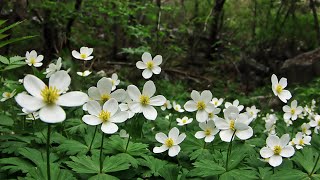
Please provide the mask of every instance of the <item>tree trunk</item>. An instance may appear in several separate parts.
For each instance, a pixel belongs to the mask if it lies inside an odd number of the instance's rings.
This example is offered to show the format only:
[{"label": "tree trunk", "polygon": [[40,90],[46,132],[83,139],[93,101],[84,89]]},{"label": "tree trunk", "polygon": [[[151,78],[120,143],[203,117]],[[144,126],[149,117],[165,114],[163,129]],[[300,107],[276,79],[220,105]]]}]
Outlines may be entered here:
[{"label": "tree trunk", "polygon": [[314,20],[314,27],[316,32],[317,38],[317,42],[319,46],[320,44],[320,33],[319,22],[317,14],[317,12],[314,0],[310,0],[309,3],[309,5],[312,11]]},{"label": "tree trunk", "polygon": [[[69,48],[70,49],[71,49],[70,45],[71,29],[77,16],[76,13],[80,11],[82,2],[82,0],[76,0],[74,8],[75,15],[72,16],[67,23],[66,28],[66,39],[65,46]],[[64,46],[63,44],[62,48]]]}]

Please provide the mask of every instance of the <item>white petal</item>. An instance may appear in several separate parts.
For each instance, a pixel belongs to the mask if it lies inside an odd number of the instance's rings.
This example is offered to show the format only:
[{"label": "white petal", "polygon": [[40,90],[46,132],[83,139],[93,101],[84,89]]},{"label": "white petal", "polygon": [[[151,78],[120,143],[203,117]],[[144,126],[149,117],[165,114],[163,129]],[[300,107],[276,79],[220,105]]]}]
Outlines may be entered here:
[{"label": "white petal", "polygon": [[179,153],[181,149],[180,146],[176,145],[175,145],[170,148],[169,149],[168,153],[170,157],[174,157],[175,156],[179,154],[177,153]]},{"label": "white petal", "polygon": [[147,68],[146,64],[141,61],[139,61],[136,63],[136,67],[139,69],[146,69]]},{"label": "white petal", "polygon": [[42,63],[36,63],[35,62],[34,67],[40,67],[44,64]]},{"label": "white petal", "polygon": [[295,151],[293,147],[288,145],[289,146],[285,146],[284,149],[283,147],[280,153],[281,156],[286,157],[290,157],[294,155]]},{"label": "white petal", "polygon": [[155,106],[161,106],[166,102],[166,98],[165,97],[161,95],[157,95],[157,96],[151,98],[150,101],[150,105]]},{"label": "white petal", "polygon": [[84,93],[79,91],[73,91],[65,94],[61,95],[56,103],[57,104],[63,106],[71,107],[80,106],[87,102],[88,101],[88,97],[87,94]]},{"label": "white petal", "polygon": [[140,113],[142,108],[141,104],[137,102],[133,102],[128,104],[129,109],[135,113]]},{"label": "white petal", "polygon": [[161,72],[161,68],[159,66],[155,66],[152,68],[152,72],[155,74],[160,74]]},{"label": "white petal", "polygon": [[236,134],[235,134],[239,139],[244,140],[248,139],[253,136],[253,130],[250,126],[249,129],[240,131],[236,131]]},{"label": "white petal", "polygon": [[144,84],[142,94],[148,96],[148,97],[152,97],[155,93],[156,92],[156,88],[154,82],[152,81],[148,81]]},{"label": "white petal", "polygon": [[161,143],[164,144],[165,142],[168,138],[164,133],[160,132],[161,133],[157,133],[155,137],[156,140]]},{"label": "white petal", "polygon": [[200,93],[197,91],[193,90],[191,93],[191,98],[196,102],[198,102],[200,99]]},{"label": "white petal", "polygon": [[35,61],[38,63],[41,62],[44,58],[44,56],[43,55],[39,55],[36,59]]},{"label": "white petal", "polygon": [[298,107],[297,106],[297,101],[295,100],[294,99],[291,103],[291,107],[294,108]]},{"label": "white petal", "polygon": [[86,103],[87,111],[88,109],[89,114],[96,116],[98,116],[100,113],[102,109],[101,105],[96,101],[88,101],[90,102]]},{"label": "white petal", "polygon": [[80,54],[80,53],[74,50],[72,52],[72,56],[77,59],[81,59]]},{"label": "white petal", "polygon": [[281,136],[283,137],[280,138],[280,145],[281,147],[285,147],[289,142],[290,140],[290,138],[289,134],[285,134]]},{"label": "white petal", "polygon": [[260,151],[260,155],[264,158],[269,158],[274,155],[274,154],[273,150],[267,147],[263,147]]},{"label": "white petal", "polygon": [[80,49],[80,53],[83,54],[88,54],[88,47],[81,47]]},{"label": "white petal", "polygon": [[121,123],[127,120],[129,115],[128,112],[122,111],[119,112],[115,114],[115,115],[110,118],[110,122],[119,123]]},{"label": "white petal", "polygon": [[143,69],[142,76],[146,79],[147,79],[151,78],[153,74],[151,70],[149,69],[145,69],[144,71]]},{"label": "white petal", "polygon": [[140,91],[139,90],[136,86],[132,85],[129,85],[127,89],[128,94],[130,98],[134,101],[138,102],[140,101],[139,99],[141,95]]},{"label": "white petal", "polygon": [[280,144],[280,141],[279,137],[278,137],[274,135],[270,135],[266,140],[266,143],[268,147],[273,148],[275,146]]},{"label": "white petal", "polygon": [[207,123],[205,122],[201,122],[200,121],[199,126],[202,130],[206,130],[208,127]]},{"label": "white petal", "polygon": [[97,83],[97,87],[101,95],[102,94],[110,94],[112,89],[112,84],[111,80],[110,80],[105,77],[101,78]]},{"label": "white petal", "polygon": [[117,132],[118,128],[118,126],[114,123],[107,121],[109,122],[103,123],[102,122],[101,129],[102,131],[107,134],[115,134],[113,133]]},{"label": "white petal", "polygon": [[127,97],[127,92],[125,90],[121,89],[117,89],[117,90],[111,93],[111,97],[115,99],[119,102],[125,101],[125,100]]},{"label": "white petal", "polygon": [[179,134],[179,129],[175,127],[173,128],[169,131],[168,137],[173,139],[174,141],[178,138]]},{"label": "white petal", "polygon": [[233,134],[235,132],[233,131],[229,129],[230,130],[224,130],[220,131],[219,135],[220,135],[221,140],[225,142],[230,142]]},{"label": "white petal", "polygon": [[118,103],[115,99],[111,98],[111,99],[104,103],[103,108],[103,110],[107,111],[111,113],[111,117],[112,116],[117,112],[119,107],[118,104]]},{"label": "white petal", "polygon": [[288,105],[284,105],[286,106],[282,106],[284,107],[282,108],[284,112],[290,112],[291,111],[291,107],[288,106]]},{"label": "white petal", "polygon": [[181,133],[183,134],[180,134],[176,140],[174,141],[174,145],[178,145],[179,144],[186,138],[186,134],[185,133]]},{"label": "white petal", "polygon": [[196,120],[199,122],[203,122],[207,120],[208,118],[208,113],[204,110],[198,110],[196,114]]},{"label": "white petal", "polygon": [[91,115],[84,115],[82,118],[82,119],[86,124],[91,125],[98,125],[102,123],[101,119],[95,116]]},{"label": "white petal", "polygon": [[288,100],[292,97],[291,93],[287,90],[283,90],[278,96],[280,100],[284,102],[285,104],[287,101]]},{"label": "white petal", "polygon": [[277,84],[278,84],[278,79],[276,75],[274,73],[271,77],[271,79],[272,85]]},{"label": "white petal", "polygon": [[184,106],[184,109],[189,112],[193,112],[197,110],[197,105],[195,101],[191,100],[189,100],[189,102],[188,100]]},{"label": "white petal", "polygon": [[50,77],[49,82],[49,87],[56,87],[59,91],[60,89],[60,93],[61,93],[68,89],[69,86],[71,82],[71,78],[70,77],[66,71],[59,71],[55,73]]},{"label": "white petal", "polygon": [[206,103],[206,104],[210,102],[212,98],[212,93],[208,90],[204,90],[201,94],[200,99]]},{"label": "white petal", "polygon": [[83,60],[87,60],[86,61],[93,59],[95,57],[93,56],[88,56],[88,57]]},{"label": "white petal", "polygon": [[211,142],[214,140],[215,136],[214,135],[210,135],[205,137],[205,142],[208,142],[206,143]]},{"label": "white petal", "polygon": [[285,78],[281,78],[279,82],[279,83],[284,89],[287,85],[287,79]]},{"label": "white petal", "polygon": [[249,129],[249,126],[245,124],[240,122],[238,120],[236,121],[235,122],[234,126],[237,131],[241,131]]},{"label": "white petal", "polygon": [[141,58],[144,63],[146,63],[148,61],[152,60],[152,57],[150,53],[149,52],[145,52],[143,53]]},{"label": "white petal", "polygon": [[197,132],[196,132],[195,136],[197,139],[201,139],[205,137],[206,136],[204,132],[205,131],[199,131]]},{"label": "white petal", "polygon": [[278,155],[274,155],[272,156],[271,156],[269,160],[269,164],[274,167],[279,166],[282,162],[282,157]]},{"label": "white petal", "polygon": [[101,95],[98,89],[99,88],[94,87],[90,87],[88,90],[88,93],[89,97],[95,100],[99,100],[98,101],[101,99]]},{"label": "white petal", "polygon": [[169,149],[168,148],[166,145],[163,145],[159,147],[154,147],[153,150],[154,153],[161,153]]},{"label": "white petal", "polygon": [[29,75],[25,76],[25,77],[23,81],[24,86],[27,91],[27,92],[36,97],[41,98],[42,98],[41,94],[41,90],[43,90],[46,86],[40,79],[33,75]]},{"label": "white petal", "polygon": [[283,117],[285,120],[289,120],[291,117],[291,113],[284,113]]},{"label": "white petal", "polygon": [[229,124],[226,120],[221,118],[217,118],[215,121],[215,124],[217,128],[222,130],[226,130],[230,128]]},{"label": "white petal", "polygon": [[37,52],[34,50],[32,50],[29,55],[31,56],[29,57],[36,58],[37,56]]},{"label": "white petal", "polygon": [[155,65],[158,66],[162,63],[162,56],[160,55],[156,55],[153,59]]},{"label": "white petal", "polygon": [[42,99],[31,96],[25,93],[19,93],[15,98],[16,102],[22,107],[32,112],[35,111],[36,111],[45,106],[45,104]]},{"label": "white petal", "polygon": [[39,116],[41,120],[47,123],[58,123],[64,121],[66,118],[66,114],[64,110],[59,106],[55,105],[48,105],[41,108],[41,110],[39,112]]},{"label": "white petal", "polygon": [[157,112],[155,108],[149,105],[145,106],[143,106],[142,109],[143,114],[146,119],[151,120],[155,120],[157,116]]},{"label": "white petal", "polygon": [[93,52],[93,48],[88,48],[87,50],[87,54],[88,56],[92,54]]}]

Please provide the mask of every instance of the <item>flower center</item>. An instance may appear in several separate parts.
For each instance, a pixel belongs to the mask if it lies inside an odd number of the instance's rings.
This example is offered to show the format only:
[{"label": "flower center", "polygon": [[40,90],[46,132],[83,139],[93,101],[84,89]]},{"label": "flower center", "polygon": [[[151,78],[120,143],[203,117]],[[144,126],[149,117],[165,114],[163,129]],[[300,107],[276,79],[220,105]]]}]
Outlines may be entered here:
[{"label": "flower center", "polygon": [[110,119],[111,113],[107,111],[102,110],[98,116],[104,123],[108,121]]},{"label": "flower center", "polygon": [[205,105],[204,101],[199,101],[197,104],[197,108],[198,110],[202,110],[206,108],[206,103]]},{"label": "flower center", "polygon": [[215,101],[214,104],[217,105],[218,103],[219,102]]},{"label": "flower center", "polygon": [[305,128],[302,128],[302,132],[305,133],[306,133],[307,129],[308,128],[303,127]]},{"label": "flower center", "polygon": [[9,92],[5,92],[4,95],[6,98],[10,98],[11,97],[11,93]]},{"label": "flower center", "polygon": [[46,86],[42,91],[41,89],[41,95],[43,99],[43,101],[47,103],[48,104],[53,104],[58,100],[59,96],[59,90],[55,87],[50,87]]},{"label": "flower center", "polygon": [[208,116],[211,120],[214,116],[214,114],[213,113],[209,113]]},{"label": "flower center", "polygon": [[79,56],[83,59],[87,58],[87,55],[86,54],[82,54]]},{"label": "flower center", "polygon": [[275,155],[279,155],[281,153],[282,149],[279,145],[275,145],[277,146],[274,146],[274,150],[273,150]]},{"label": "flower center", "polygon": [[111,80],[113,87],[115,85],[115,81],[113,80]]},{"label": "flower center", "polygon": [[211,135],[211,129],[206,129],[204,132],[205,135],[207,136]]},{"label": "flower center", "polygon": [[101,95],[100,99],[103,103],[109,100],[110,98],[110,94],[104,94],[102,95]]},{"label": "flower center", "polygon": [[168,138],[165,142],[165,145],[170,148],[171,147],[173,146],[174,142],[172,138]]},{"label": "flower center", "polygon": [[147,68],[151,70],[151,68],[152,70],[154,66],[154,62],[152,61],[148,61],[146,64]]},{"label": "flower center", "polygon": [[36,59],[35,58],[31,58],[30,61],[30,62],[33,66],[36,62]]},{"label": "flower center", "polygon": [[320,121],[318,121],[318,126],[320,126]]},{"label": "flower center", "polygon": [[282,86],[278,84],[276,88],[276,92],[279,94],[283,91],[283,87]]},{"label": "flower center", "polygon": [[144,105],[148,105],[150,102],[150,98],[149,97],[145,95],[141,95],[140,98],[140,102],[144,107]]},{"label": "flower center", "polygon": [[299,141],[299,145],[304,145],[304,143],[303,139],[300,139]]},{"label": "flower center", "polygon": [[188,120],[184,119],[181,121],[185,124],[187,121]]},{"label": "flower center", "polygon": [[294,115],[295,113],[295,109],[291,109],[291,114]]},{"label": "flower center", "polygon": [[235,120],[230,120],[230,122],[229,126],[231,130],[235,131],[235,126],[234,128],[235,124]]}]

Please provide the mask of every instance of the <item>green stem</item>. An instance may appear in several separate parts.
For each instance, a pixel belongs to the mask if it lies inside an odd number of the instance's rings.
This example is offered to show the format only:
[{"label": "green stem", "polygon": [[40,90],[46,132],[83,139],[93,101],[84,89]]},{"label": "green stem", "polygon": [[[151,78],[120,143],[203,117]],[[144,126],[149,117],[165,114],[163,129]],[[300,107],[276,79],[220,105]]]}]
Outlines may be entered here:
[{"label": "green stem", "polygon": [[48,124],[47,137],[47,145],[46,149],[47,153],[47,174],[48,180],[51,180],[50,169],[50,140],[51,130],[51,126],[52,125]]},{"label": "green stem", "polygon": [[95,138],[96,133],[98,126],[96,126],[95,129],[93,137],[91,142],[89,148],[88,152],[90,152],[92,147],[93,142]]},{"label": "green stem", "polygon": [[125,152],[127,152],[128,146],[129,146],[130,138],[131,137],[129,133],[129,135],[128,140],[126,144]]},{"label": "green stem", "polygon": [[207,149],[206,148],[207,143],[205,142],[204,141],[203,149]]},{"label": "green stem", "polygon": [[227,152],[226,167],[226,171],[228,171],[229,156],[230,156],[232,149],[231,151],[232,147],[232,144],[234,136],[236,131],[234,131],[233,136],[232,134],[231,140],[229,144]]},{"label": "green stem", "polygon": [[102,155],[103,149],[104,135],[105,135],[102,131],[102,137],[100,151],[100,173],[102,173],[103,166],[103,162]]},{"label": "green stem", "polygon": [[310,178],[312,176],[319,161],[320,156],[319,153],[315,164],[312,170],[309,175]]}]

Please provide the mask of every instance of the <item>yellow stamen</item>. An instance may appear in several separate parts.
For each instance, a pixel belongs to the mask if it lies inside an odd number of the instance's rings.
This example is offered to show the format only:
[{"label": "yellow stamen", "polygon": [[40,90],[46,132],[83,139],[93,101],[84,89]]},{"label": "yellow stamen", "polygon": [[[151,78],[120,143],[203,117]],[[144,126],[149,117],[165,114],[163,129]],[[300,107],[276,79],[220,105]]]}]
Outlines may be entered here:
[{"label": "yellow stamen", "polygon": [[207,136],[211,135],[211,129],[206,129],[204,132],[205,135]]},{"label": "yellow stamen", "polygon": [[165,142],[165,145],[170,148],[171,147],[173,146],[174,142],[172,138],[168,138]]},{"label": "yellow stamen", "polygon": [[295,109],[291,109],[291,114],[294,115],[295,113]]},{"label": "yellow stamen", "polygon": [[81,59],[83,59],[87,58],[87,55],[85,54],[80,54]]},{"label": "yellow stamen", "polygon": [[276,87],[276,91],[279,95],[283,90],[283,87],[282,86],[278,84]]},{"label": "yellow stamen", "polygon": [[31,58],[30,61],[30,62],[33,66],[36,62],[36,59],[35,58]]},{"label": "yellow stamen", "polygon": [[148,61],[146,64],[147,68],[151,70],[152,68],[153,70],[154,65],[153,61]]},{"label": "yellow stamen", "polygon": [[273,150],[275,155],[279,155],[281,153],[282,149],[279,145],[277,145],[273,148],[275,149]]},{"label": "yellow stamen", "polygon": [[43,99],[43,101],[47,103],[48,104],[53,104],[58,100],[59,96],[59,90],[55,87],[47,87],[47,86],[42,90],[41,91],[41,95]]},{"label": "yellow stamen", "polygon": [[5,92],[4,95],[5,97],[10,98],[11,97],[11,93],[9,92]]},{"label": "yellow stamen", "polygon": [[181,121],[185,124],[187,121],[188,120],[184,119]]},{"label": "yellow stamen", "polygon": [[111,115],[111,113],[107,111],[102,110],[98,116],[104,123],[108,121],[110,119]]},{"label": "yellow stamen", "polygon": [[300,138],[299,145],[304,145],[304,141],[301,139]]},{"label": "yellow stamen", "polygon": [[230,122],[229,126],[231,130],[235,131],[235,126],[234,128],[235,124],[235,120],[230,120]]},{"label": "yellow stamen", "polygon": [[103,103],[107,101],[111,98],[110,95],[111,94],[105,94],[101,95],[100,99]]},{"label": "yellow stamen", "polygon": [[140,102],[144,107],[144,105],[148,105],[150,102],[150,98],[149,97],[145,95],[141,95],[140,98]]},{"label": "yellow stamen", "polygon": [[209,119],[211,119],[215,116],[214,115],[213,113],[209,113],[208,115]]},{"label": "yellow stamen", "polygon": [[204,101],[199,101],[197,104],[197,108],[198,110],[202,110],[206,108],[206,105]]}]

